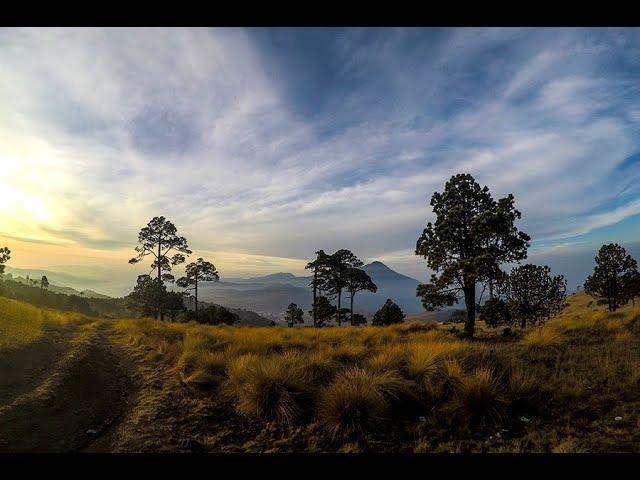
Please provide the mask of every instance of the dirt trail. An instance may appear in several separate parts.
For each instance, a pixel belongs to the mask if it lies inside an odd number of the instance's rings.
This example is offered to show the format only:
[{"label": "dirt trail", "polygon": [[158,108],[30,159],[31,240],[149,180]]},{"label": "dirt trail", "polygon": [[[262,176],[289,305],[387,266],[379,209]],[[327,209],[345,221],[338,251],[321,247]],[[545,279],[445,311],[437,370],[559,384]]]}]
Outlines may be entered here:
[{"label": "dirt trail", "polygon": [[[18,354],[28,358],[31,353],[40,363],[26,368],[18,362],[13,372],[5,365],[8,375],[12,377],[11,395],[6,394],[0,407],[0,452],[59,452],[78,451],[88,447],[126,410],[128,397],[132,387],[132,366],[109,339],[109,324],[97,322],[63,330],[56,347],[47,346],[43,357],[43,345],[39,343],[32,345]],[[51,361],[51,356],[60,353],[62,344],[67,347],[58,363],[50,363],[48,368],[43,369],[42,360]],[[22,382],[16,383],[16,378],[22,378]]]}]

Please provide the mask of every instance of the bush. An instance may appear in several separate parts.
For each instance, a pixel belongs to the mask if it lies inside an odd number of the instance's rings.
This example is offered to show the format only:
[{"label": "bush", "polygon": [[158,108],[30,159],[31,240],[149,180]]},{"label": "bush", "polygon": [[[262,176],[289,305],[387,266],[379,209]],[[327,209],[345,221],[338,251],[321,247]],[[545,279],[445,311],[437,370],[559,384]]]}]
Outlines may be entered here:
[{"label": "bush", "polygon": [[405,315],[399,306],[390,299],[387,299],[385,303],[375,314],[372,321],[372,325],[383,326],[404,322]]}]

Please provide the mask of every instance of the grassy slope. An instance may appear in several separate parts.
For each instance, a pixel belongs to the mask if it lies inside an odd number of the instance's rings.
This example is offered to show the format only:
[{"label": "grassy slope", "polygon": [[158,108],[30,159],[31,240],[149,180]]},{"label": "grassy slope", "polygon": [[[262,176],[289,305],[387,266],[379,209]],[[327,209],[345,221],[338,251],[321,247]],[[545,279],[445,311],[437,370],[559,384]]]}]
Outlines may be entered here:
[{"label": "grassy slope", "polygon": [[[444,325],[407,324],[386,328],[370,327],[358,328],[214,327],[191,324],[171,324],[148,320],[122,320],[114,324],[111,340],[123,345],[138,367],[127,413],[102,441],[101,449],[124,451],[177,451],[185,439],[198,439],[198,447],[206,451],[553,451],[640,451],[640,309],[629,305],[610,315],[583,293],[570,297],[568,309],[543,327],[529,329],[506,338],[480,324],[476,341],[461,340]],[[64,319],[27,305],[0,299],[0,349],[35,341],[47,325]],[[30,318],[26,324],[14,321],[17,317]]]}]

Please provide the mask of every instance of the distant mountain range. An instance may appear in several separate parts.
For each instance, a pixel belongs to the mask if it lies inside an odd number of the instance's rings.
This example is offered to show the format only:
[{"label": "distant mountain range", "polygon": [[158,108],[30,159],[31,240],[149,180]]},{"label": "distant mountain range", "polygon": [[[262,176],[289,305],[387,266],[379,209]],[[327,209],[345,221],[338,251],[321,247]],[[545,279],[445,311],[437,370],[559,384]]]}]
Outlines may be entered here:
[{"label": "distant mountain range", "polygon": [[[236,313],[249,324],[264,324],[272,320],[280,321],[289,303],[294,302],[304,310],[306,319],[311,308],[312,292],[309,286],[312,276],[297,276],[291,273],[282,272],[268,275],[249,278],[224,278],[218,282],[205,283],[199,286],[199,301],[225,306]],[[362,267],[378,287],[377,293],[359,292],[355,298],[355,310],[370,318],[384,303],[388,297],[398,304],[408,316],[417,319],[433,319],[444,320],[451,313],[447,311],[433,313],[425,312],[415,291],[420,281],[394,271],[380,261],[375,261]],[[94,298],[111,298],[91,290],[82,288],[83,278],[63,272],[29,269],[22,269],[7,267],[7,273],[13,275],[15,280],[26,281],[27,276],[39,282],[42,275],[46,275],[51,284],[49,288],[51,291]],[[349,297],[346,291],[343,295],[343,306],[348,307]]]},{"label": "distant mountain range", "polygon": [[[206,284],[201,287],[199,296],[202,300],[236,308],[246,308],[271,317],[280,316],[292,301],[307,312],[311,308],[312,292],[309,286],[312,276],[297,276],[290,273],[277,273],[264,276],[249,278],[230,278]],[[389,297],[395,302],[408,314],[416,314],[424,311],[416,294],[417,280],[394,271],[381,262],[375,261],[362,267],[378,287],[377,293],[359,292],[355,298],[356,311],[370,315],[379,309]],[[344,294],[344,305],[348,306],[348,294]]]}]

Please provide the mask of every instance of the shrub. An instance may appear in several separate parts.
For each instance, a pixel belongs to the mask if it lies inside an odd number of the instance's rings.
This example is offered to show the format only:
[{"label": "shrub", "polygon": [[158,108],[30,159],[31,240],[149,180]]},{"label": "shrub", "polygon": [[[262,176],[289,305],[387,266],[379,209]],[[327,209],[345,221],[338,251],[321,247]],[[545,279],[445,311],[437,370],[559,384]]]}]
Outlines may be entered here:
[{"label": "shrub", "polygon": [[391,299],[387,299],[384,305],[375,313],[372,321],[372,325],[381,326],[390,325],[404,322],[405,315],[398,305],[394,303]]}]

